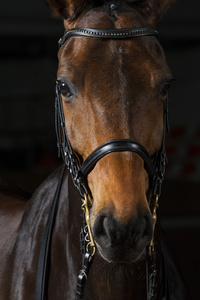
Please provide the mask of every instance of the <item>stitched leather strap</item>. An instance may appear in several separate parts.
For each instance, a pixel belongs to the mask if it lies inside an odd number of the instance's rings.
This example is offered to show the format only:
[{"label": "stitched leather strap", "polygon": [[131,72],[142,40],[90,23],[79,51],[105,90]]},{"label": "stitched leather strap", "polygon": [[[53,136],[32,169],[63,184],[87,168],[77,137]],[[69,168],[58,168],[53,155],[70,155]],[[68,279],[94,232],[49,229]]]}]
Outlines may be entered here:
[{"label": "stitched leather strap", "polygon": [[120,29],[111,29],[113,30],[105,29],[100,29],[80,28],[73,28],[66,32],[63,37],[59,40],[59,46],[61,46],[65,43],[68,38],[75,36],[94,37],[98,38],[113,39],[124,39],[133,37],[152,36],[158,36],[158,31],[154,28],[148,28],[143,27],[145,28],[140,28]]},{"label": "stitched leather strap", "polygon": [[137,142],[131,139],[118,139],[114,140],[111,140],[105,143],[94,150],[86,159],[83,163],[80,169],[80,171],[83,176],[87,176],[94,167],[99,160],[105,156],[113,152],[120,152],[129,151],[134,152],[141,156],[144,161],[144,165],[146,170],[148,173],[150,178],[152,178],[154,167],[153,169],[153,164],[151,158],[149,154],[143,146]]}]

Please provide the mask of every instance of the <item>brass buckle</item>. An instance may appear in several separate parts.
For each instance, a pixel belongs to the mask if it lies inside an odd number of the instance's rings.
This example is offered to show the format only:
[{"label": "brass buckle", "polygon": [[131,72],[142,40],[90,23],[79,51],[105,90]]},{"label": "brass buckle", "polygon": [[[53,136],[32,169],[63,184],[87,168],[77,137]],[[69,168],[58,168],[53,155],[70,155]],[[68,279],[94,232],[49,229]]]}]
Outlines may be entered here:
[{"label": "brass buckle", "polygon": [[84,199],[82,199],[83,203],[81,207],[82,211],[83,210],[85,214],[85,220],[87,225],[89,237],[90,240],[86,246],[86,251],[89,252],[89,248],[91,248],[92,249],[91,254],[91,256],[94,256],[95,252],[96,248],[95,250],[95,245],[92,234],[90,223],[89,211],[88,204],[88,198],[86,193],[84,193]]},{"label": "brass buckle", "polygon": [[149,246],[149,256],[153,255],[152,254],[152,250],[154,250],[154,235],[155,227],[157,220],[157,208],[159,207],[158,203],[158,199],[159,197],[157,193],[156,196],[156,197],[154,206],[152,214],[153,231],[153,235]]}]

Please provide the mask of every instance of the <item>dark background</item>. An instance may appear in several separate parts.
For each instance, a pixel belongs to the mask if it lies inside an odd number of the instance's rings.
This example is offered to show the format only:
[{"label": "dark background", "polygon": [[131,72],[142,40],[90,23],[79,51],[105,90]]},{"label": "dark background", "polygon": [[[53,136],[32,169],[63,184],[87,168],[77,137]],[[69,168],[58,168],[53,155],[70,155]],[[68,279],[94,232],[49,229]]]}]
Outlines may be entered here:
[{"label": "dark background", "polygon": [[[58,164],[54,123],[54,90],[57,66],[57,42],[63,33],[62,21],[53,19],[43,0],[28,1],[23,0],[15,1],[8,0],[1,3],[0,16],[0,152],[0,175],[30,192],[34,191],[37,186]],[[200,263],[200,206],[199,202],[200,188],[200,103],[199,95],[200,79],[200,2],[196,0],[177,0],[160,24],[160,39],[166,53],[170,67],[176,80],[170,92],[170,117],[171,131],[167,141],[167,147],[169,162],[160,202],[161,219],[172,248],[194,299],[200,299],[200,277],[199,273]]]}]

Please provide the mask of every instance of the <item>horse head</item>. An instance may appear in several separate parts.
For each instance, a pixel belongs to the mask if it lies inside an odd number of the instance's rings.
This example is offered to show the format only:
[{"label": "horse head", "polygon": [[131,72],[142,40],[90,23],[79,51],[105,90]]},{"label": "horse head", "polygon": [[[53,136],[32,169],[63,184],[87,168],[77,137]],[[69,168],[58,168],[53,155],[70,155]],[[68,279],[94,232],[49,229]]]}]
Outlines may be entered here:
[{"label": "horse head", "polygon": [[[161,147],[163,139],[164,121],[163,123],[164,106],[172,77],[162,48],[156,36],[142,36],[124,39],[108,39],[83,36],[72,36],[64,42],[58,52],[59,64],[57,78],[61,95],[67,135],[75,153],[81,163],[98,147],[108,141],[118,139],[129,139],[134,140],[144,147],[152,159]],[[128,263],[133,262],[141,258],[145,252],[146,246],[150,243],[153,233],[152,215],[148,200],[148,193],[150,185],[149,176],[142,157],[131,151],[117,151],[102,157],[88,175],[87,180],[90,191],[89,198],[91,204],[90,215],[90,222],[95,242],[101,256],[108,262],[121,263]],[[76,28],[89,28],[107,30],[134,28],[155,28],[162,15],[174,0],[108,1],[64,0],[48,0],[55,15],[63,18],[66,31]]]}]

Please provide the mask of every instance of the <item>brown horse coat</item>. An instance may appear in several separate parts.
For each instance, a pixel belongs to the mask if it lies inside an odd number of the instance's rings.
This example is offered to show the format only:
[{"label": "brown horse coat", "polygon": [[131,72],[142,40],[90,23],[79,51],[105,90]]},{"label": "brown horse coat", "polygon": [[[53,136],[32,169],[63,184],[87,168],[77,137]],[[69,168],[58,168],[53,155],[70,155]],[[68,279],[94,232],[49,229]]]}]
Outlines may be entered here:
[{"label": "brown horse coat", "polygon": [[[133,139],[145,147],[151,156],[158,152],[162,144],[163,136],[163,112],[169,86],[172,76],[163,51],[156,37],[152,36],[117,41],[83,37],[71,38],[60,49],[58,55],[59,59],[58,78],[62,86],[62,100],[66,131],[73,148],[81,162],[96,148],[110,139]],[[84,300],[145,300],[147,296],[146,285],[146,247],[149,243],[153,234],[151,212],[148,201],[149,180],[142,158],[135,153],[113,153],[102,159],[88,176],[88,182],[90,189],[90,200],[92,207],[90,211],[90,223],[96,242],[97,250],[87,283]],[[60,170],[58,169],[37,189],[27,206],[22,217],[24,206],[20,201],[17,212],[14,207],[15,218],[11,227],[14,236],[8,237],[7,248],[2,247],[0,266],[0,300],[32,300],[35,296],[35,286],[39,253],[43,232],[59,178]],[[81,212],[81,200],[67,171],[62,186],[51,246],[51,262],[49,267],[48,300],[74,300],[78,273],[81,266],[81,257],[79,249],[79,233],[82,225]],[[114,1],[56,0],[48,0],[54,13],[64,18],[65,30],[75,27],[85,27],[107,29],[155,27],[161,16],[173,1],[169,0]],[[158,288],[158,300],[189,300],[175,266],[157,224],[155,239],[159,277]],[[4,231],[7,222],[3,222]],[[1,215],[5,216],[5,209]]]}]

